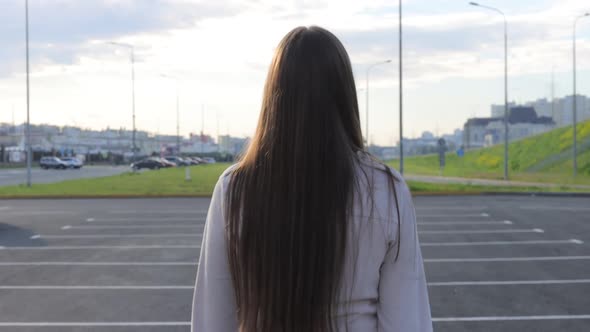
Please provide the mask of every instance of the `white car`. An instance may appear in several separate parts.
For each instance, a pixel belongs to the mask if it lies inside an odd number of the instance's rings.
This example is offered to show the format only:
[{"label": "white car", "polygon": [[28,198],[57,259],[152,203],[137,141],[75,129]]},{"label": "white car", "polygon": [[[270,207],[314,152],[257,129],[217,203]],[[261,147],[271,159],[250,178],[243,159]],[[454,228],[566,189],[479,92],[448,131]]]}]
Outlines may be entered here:
[{"label": "white car", "polygon": [[69,168],[79,169],[83,167],[83,162],[78,159],[79,158],[71,157],[64,157],[60,159],[66,163]]}]

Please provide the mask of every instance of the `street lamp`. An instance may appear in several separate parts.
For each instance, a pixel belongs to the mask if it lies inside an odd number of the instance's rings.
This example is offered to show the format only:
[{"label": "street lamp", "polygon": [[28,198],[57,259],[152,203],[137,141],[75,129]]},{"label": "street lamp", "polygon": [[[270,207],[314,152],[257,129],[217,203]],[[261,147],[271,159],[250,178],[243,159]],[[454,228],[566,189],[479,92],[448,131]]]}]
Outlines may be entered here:
[{"label": "street lamp", "polygon": [[505,62],[504,75],[505,105],[504,120],[504,180],[508,180],[508,144],[509,136],[508,132],[509,128],[508,123],[509,119],[508,118],[508,62],[507,24],[506,16],[503,12],[496,8],[483,5],[479,4],[475,2],[468,3],[473,6],[479,7],[493,11],[498,13],[502,15],[504,22],[504,58]]},{"label": "street lamp", "polygon": [[577,174],[577,73],[576,50],[576,31],[578,20],[582,18],[590,16],[590,12],[579,16],[574,20],[573,33],[573,172],[574,178]]},{"label": "street lamp", "polygon": [[25,0],[25,11],[26,51],[26,100],[27,116],[25,144],[27,163],[27,187],[31,187],[31,175],[32,153],[30,133],[30,87],[29,74],[30,70],[29,65],[29,27],[28,4],[28,0]]},{"label": "street lamp", "polygon": [[136,159],[137,146],[136,145],[136,131],[135,118],[136,120],[135,111],[135,79],[134,62],[135,64],[134,55],[134,46],[130,44],[125,43],[113,42],[109,42],[109,44],[121,47],[128,48],[130,51],[131,70],[132,96],[131,94],[132,100],[132,124],[133,128],[132,135],[132,143],[133,161],[137,160]]},{"label": "street lamp", "polygon": [[375,63],[369,66],[366,71],[366,86],[365,90],[366,96],[366,111],[365,109],[366,115],[366,128],[365,137],[366,135],[367,149],[369,146],[369,84],[370,72],[374,67],[391,62],[391,60],[388,60],[376,63]]},{"label": "street lamp", "polygon": [[177,149],[179,155],[180,153],[180,142],[179,121],[179,82],[178,78],[168,75],[164,74],[160,74],[161,77],[173,80],[177,81],[176,82],[176,115],[177,129]]},{"label": "street lamp", "polygon": [[404,164],[403,141],[403,59],[402,36],[403,38],[402,29],[402,0],[399,0],[398,8],[399,20],[399,84],[399,131],[400,165],[399,171],[403,176],[404,170]]}]

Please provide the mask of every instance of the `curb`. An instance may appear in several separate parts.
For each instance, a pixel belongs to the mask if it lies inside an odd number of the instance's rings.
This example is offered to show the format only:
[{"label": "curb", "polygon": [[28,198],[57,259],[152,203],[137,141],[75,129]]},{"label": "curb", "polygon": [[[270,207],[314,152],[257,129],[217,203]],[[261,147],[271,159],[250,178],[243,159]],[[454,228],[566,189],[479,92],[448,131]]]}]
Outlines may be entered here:
[{"label": "curb", "polygon": [[153,199],[180,198],[209,198],[213,195],[209,194],[167,194],[165,195],[26,195],[4,196],[0,196],[0,201],[5,200],[54,200],[77,199]]},{"label": "curb", "polygon": [[[0,196],[0,201],[5,200],[54,200],[77,199],[156,199],[189,198],[210,198],[212,194],[167,194],[159,195],[154,195],[61,195],[57,196],[47,195],[30,195]],[[504,196],[537,197],[567,197],[590,198],[590,192],[500,192],[474,191],[456,192],[451,191],[439,192],[423,191],[425,192],[415,192],[411,195],[415,197],[420,196],[432,197],[445,196]]]}]

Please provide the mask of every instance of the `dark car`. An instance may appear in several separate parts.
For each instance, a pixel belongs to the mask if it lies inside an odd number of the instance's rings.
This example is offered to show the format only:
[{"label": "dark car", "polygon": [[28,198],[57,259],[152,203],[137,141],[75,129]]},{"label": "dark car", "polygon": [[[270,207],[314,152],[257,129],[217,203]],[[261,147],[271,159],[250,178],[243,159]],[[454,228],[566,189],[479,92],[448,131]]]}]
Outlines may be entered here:
[{"label": "dark car", "polygon": [[138,170],[145,168],[150,169],[158,169],[166,167],[163,163],[156,159],[150,158],[146,159],[144,159],[134,163],[130,165],[133,169]]},{"label": "dark car", "polygon": [[199,165],[200,163],[196,158],[192,157],[187,157],[183,158],[184,160],[189,162],[191,166],[192,165]]},{"label": "dark car", "polygon": [[172,156],[167,157],[163,158],[167,160],[167,161],[175,163],[178,166],[189,166],[190,164],[191,163],[187,161],[180,157]]},{"label": "dark car", "polygon": [[164,158],[154,158],[157,160],[162,163],[164,167],[176,167],[177,165],[173,162],[169,161]]},{"label": "dark car", "polygon": [[40,161],[40,167],[43,169],[51,169],[49,168],[58,169],[65,169],[69,167],[69,163],[65,162],[60,159],[56,157],[42,157]]}]

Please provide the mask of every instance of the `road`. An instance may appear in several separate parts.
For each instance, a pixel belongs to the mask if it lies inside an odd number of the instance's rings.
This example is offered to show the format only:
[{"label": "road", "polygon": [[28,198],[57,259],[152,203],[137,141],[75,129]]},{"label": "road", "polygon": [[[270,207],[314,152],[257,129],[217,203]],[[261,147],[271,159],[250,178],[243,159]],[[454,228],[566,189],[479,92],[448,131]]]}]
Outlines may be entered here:
[{"label": "road", "polygon": [[[140,199],[118,200],[0,200],[0,330],[8,332],[40,331],[59,332],[90,331],[141,332],[188,332],[193,288],[208,199]],[[516,331],[521,332],[590,331],[590,206],[587,198],[488,196],[448,197],[415,197],[419,235],[424,258],[435,331]]]},{"label": "road", "polygon": [[[425,175],[405,174],[404,177],[406,180],[433,183],[480,185],[485,186],[532,187],[530,186],[548,188],[561,186],[560,184],[550,183],[530,182],[497,180],[489,179],[467,178],[454,177]],[[590,185],[579,185],[567,184],[566,186],[570,188],[585,189],[590,191]]]},{"label": "road", "polygon": [[[85,178],[91,178],[109,176],[123,173],[124,172],[129,171],[129,167],[123,166],[86,166],[81,169],[53,170],[44,170],[37,167],[32,168],[32,183],[51,183],[74,179]],[[26,183],[26,168],[16,168],[14,169],[0,169],[0,186],[16,185]]]}]

